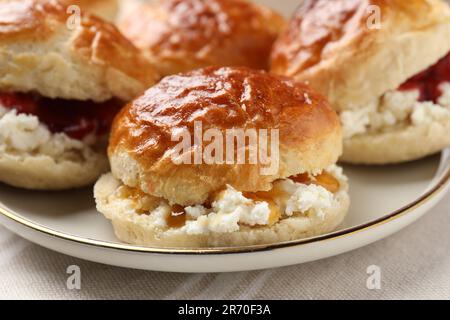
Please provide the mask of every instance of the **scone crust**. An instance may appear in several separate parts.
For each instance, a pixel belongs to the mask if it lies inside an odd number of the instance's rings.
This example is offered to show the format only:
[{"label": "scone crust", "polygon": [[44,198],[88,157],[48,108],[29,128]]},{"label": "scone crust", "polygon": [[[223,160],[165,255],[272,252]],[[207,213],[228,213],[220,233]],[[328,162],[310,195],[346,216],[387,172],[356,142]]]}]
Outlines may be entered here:
[{"label": "scone crust", "polygon": [[85,11],[98,16],[106,20],[111,22],[115,21],[117,15],[119,10],[119,0],[58,0],[67,6],[76,5],[80,7],[82,11]]},{"label": "scone crust", "polygon": [[[116,118],[113,124],[109,149],[110,160],[113,174],[128,186],[137,187],[149,194],[167,199],[172,203],[187,205],[203,203],[210,195],[229,184],[241,191],[256,191],[269,190],[273,181],[301,173],[324,169],[336,162],[342,151],[342,130],[337,116],[325,99],[306,86],[291,79],[272,75],[262,71],[256,71],[245,68],[218,68],[210,67],[185,74],[167,77],[139,98],[127,105]],[[277,129],[279,133],[279,170],[275,174],[261,175],[262,164],[212,164],[176,164],[172,160],[179,142],[172,140],[171,133],[185,127],[193,137],[195,123],[202,123],[204,131],[210,128],[219,130],[224,137],[228,129],[268,129]]]},{"label": "scone crust", "polygon": [[95,152],[93,151],[88,158],[81,161],[73,161],[56,159],[47,155],[24,154],[20,154],[8,152],[0,152],[0,181],[9,185],[26,189],[35,190],[64,190],[87,186],[94,184],[98,177],[109,169],[108,159],[104,152]]},{"label": "scone crust", "polygon": [[79,25],[66,11],[66,6],[56,1],[40,0],[6,0],[0,2],[0,91],[25,92],[37,92],[46,97],[69,99],[103,101],[113,98],[117,98],[128,101],[156,82],[158,76],[153,67],[137,48],[112,25],[89,14],[82,13]]},{"label": "scone crust", "polygon": [[211,0],[207,1],[191,0],[162,0],[152,4],[143,4],[132,10],[119,20],[119,26],[120,30],[139,47],[145,51],[163,75],[174,74],[208,66],[245,66],[260,69],[268,69],[271,48],[276,38],[285,25],[285,21],[279,14],[268,8],[250,2],[246,0]]},{"label": "scone crust", "polygon": [[344,153],[340,161],[355,164],[360,164],[379,165],[399,163],[416,160],[437,153],[450,146],[450,120],[446,120],[438,121],[416,125],[405,126],[392,131],[381,133],[371,133],[355,136],[344,141]]},{"label": "scone crust", "polygon": [[[271,61],[271,68],[273,72],[294,77],[299,80],[308,81],[312,87],[329,98],[331,104],[339,111],[361,107],[380,97],[386,92],[397,88],[408,79],[432,65],[450,51],[450,10],[448,5],[440,0],[338,0],[334,1],[322,0],[306,0],[298,9],[289,26],[274,45]],[[376,28],[373,23],[378,22],[372,18],[377,7],[381,12],[380,28]]]},{"label": "scone crust", "polygon": [[230,233],[213,233],[202,235],[194,235],[188,234],[180,229],[163,230],[148,220],[136,214],[128,212],[124,207],[109,201],[108,197],[117,187],[121,183],[110,174],[106,174],[95,185],[94,192],[98,210],[104,214],[107,219],[111,220],[117,237],[122,241],[126,243],[150,247],[204,248],[209,247],[235,247],[277,243],[311,237],[334,231],[343,221],[348,211],[350,204],[350,200],[347,192],[348,186],[343,184],[342,189],[336,197],[339,205],[324,212],[325,218],[320,218],[314,215],[293,216],[282,220],[273,226],[256,227],[243,227],[238,231]]}]

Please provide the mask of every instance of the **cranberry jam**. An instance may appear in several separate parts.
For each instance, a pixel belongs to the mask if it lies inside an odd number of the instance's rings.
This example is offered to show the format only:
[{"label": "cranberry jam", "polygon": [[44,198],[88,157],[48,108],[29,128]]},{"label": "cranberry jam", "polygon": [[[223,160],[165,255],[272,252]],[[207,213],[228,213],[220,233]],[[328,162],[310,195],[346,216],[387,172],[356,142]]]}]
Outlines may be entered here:
[{"label": "cranberry jam", "polygon": [[107,134],[115,116],[124,104],[120,101],[116,100],[111,100],[101,103],[97,103],[90,101],[82,101],[58,99],[51,99],[33,94],[11,93],[0,93],[0,105],[8,109],[15,109],[20,114],[27,114],[37,116],[41,123],[45,124],[52,133],[64,133],[74,139],[81,140],[91,133],[101,136]]},{"label": "cranberry jam", "polygon": [[400,86],[399,90],[403,91],[414,90],[420,90],[420,97],[419,99],[421,102],[426,101],[432,101],[437,104],[439,97],[443,94],[439,88],[442,83],[449,82],[450,84],[450,53],[445,57],[443,58],[437,63],[426,70],[416,75]]}]

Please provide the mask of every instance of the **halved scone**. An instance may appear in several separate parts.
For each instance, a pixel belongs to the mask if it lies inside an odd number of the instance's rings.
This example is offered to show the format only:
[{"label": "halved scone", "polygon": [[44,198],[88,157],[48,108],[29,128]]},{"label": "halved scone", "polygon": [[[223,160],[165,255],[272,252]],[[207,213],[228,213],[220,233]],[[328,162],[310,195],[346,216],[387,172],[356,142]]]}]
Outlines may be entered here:
[{"label": "halved scone", "polygon": [[[291,79],[245,68],[219,68],[211,67],[166,78],[124,108],[114,122],[109,147],[109,155],[112,171],[97,182],[94,192],[98,210],[112,221],[115,232],[120,240],[134,244],[162,247],[208,247],[264,244],[297,239],[330,232],[342,222],[349,208],[349,200],[347,179],[335,164],[342,151],[342,133],[338,117],[325,99],[306,86]],[[239,136],[225,139],[238,132],[245,132],[241,147],[237,147]],[[263,161],[264,150],[270,156]],[[259,158],[252,163],[252,154]],[[184,137],[182,143],[177,137]]]},{"label": "halved scone", "polygon": [[450,9],[447,3],[441,0],[415,0],[411,1],[397,0],[388,1],[372,0],[363,1],[357,0],[319,0],[302,2],[287,28],[275,43],[272,54],[272,72],[293,77],[300,81],[306,81],[315,89],[326,96],[340,116],[344,131],[344,146],[343,161],[358,164],[382,164],[397,163],[419,159],[438,152],[450,146]]},{"label": "halved scone", "polygon": [[0,2],[0,89],[0,181],[15,186],[30,189],[56,190],[80,187],[91,184],[110,167],[105,153],[110,126],[114,117],[123,105],[155,82],[158,77],[153,67],[129,41],[112,25],[96,17],[83,13],[78,24],[68,24],[69,15],[66,11],[66,6],[57,1],[35,0],[6,0]]}]

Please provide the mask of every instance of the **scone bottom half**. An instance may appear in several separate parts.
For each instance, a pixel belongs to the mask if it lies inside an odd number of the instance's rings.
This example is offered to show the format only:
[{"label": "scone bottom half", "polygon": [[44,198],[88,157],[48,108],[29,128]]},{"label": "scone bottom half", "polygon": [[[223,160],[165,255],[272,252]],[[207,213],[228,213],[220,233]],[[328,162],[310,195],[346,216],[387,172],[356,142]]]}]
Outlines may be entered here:
[{"label": "scone bottom half", "polygon": [[37,94],[0,92],[0,181],[13,186],[27,189],[40,190],[64,190],[92,185],[100,175],[106,172],[109,168],[106,152],[107,143],[109,132],[113,118],[124,104],[121,100],[113,99],[100,103],[89,101],[83,101],[45,98]]},{"label": "scone bottom half", "polygon": [[450,146],[450,53],[435,64],[404,82],[398,89],[387,92],[380,98],[376,99],[368,105],[357,109],[341,112],[340,116],[344,131],[344,153],[341,161],[357,164],[381,164],[398,163],[415,160],[434,154]]},{"label": "scone bottom half", "polygon": [[206,203],[185,207],[178,205],[170,205],[167,200],[146,194],[139,189],[128,187],[115,178],[112,174],[106,174],[95,184],[94,193],[98,211],[111,221],[118,238],[127,243],[139,245],[161,247],[219,247],[259,245],[299,239],[318,235],[334,231],[342,222],[349,208],[348,182],[340,167],[334,165],[320,173],[313,175],[307,173],[280,180],[274,182],[271,190],[263,192],[240,192],[229,185],[223,190],[212,196]]}]

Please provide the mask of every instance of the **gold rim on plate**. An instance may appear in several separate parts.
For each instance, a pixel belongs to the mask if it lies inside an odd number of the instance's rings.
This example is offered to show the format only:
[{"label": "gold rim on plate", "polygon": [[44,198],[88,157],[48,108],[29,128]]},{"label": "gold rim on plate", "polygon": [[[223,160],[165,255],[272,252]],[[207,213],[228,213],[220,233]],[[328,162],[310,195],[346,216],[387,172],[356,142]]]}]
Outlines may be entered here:
[{"label": "gold rim on plate", "polygon": [[370,229],[400,218],[430,201],[442,191],[450,184],[450,163],[447,163],[445,171],[442,177],[435,186],[415,201],[383,217],[364,224],[320,236],[272,244],[235,247],[201,248],[197,249],[193,248],[166,248],[144,247],[85,238],[64,233],[54,230],[28,220],[5,208],[0,207],[0,214],[10,219],[35,231],[60,239],[85,245],[103,248],[143,253],[162,254],[206,255],[209,254],[233,254],[259,252],[298,246],[347,236]]}]

